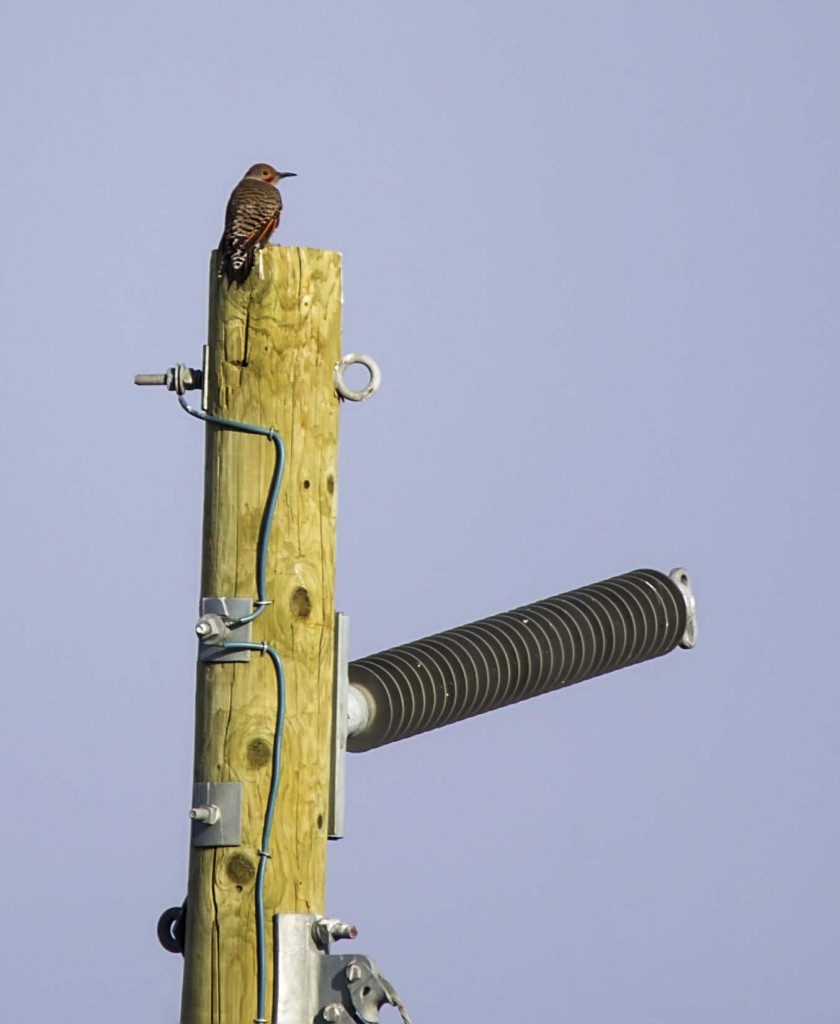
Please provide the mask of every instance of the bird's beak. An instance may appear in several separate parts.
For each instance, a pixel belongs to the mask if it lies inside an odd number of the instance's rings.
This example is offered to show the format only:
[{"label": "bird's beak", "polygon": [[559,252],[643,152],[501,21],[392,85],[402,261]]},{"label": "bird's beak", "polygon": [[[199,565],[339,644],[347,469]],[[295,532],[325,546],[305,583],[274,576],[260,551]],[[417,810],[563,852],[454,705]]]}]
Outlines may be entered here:
[{"label": "bird's beak", "polygon": [[296,172],[278,172],[278,180],[280,179],[297,176]]}]

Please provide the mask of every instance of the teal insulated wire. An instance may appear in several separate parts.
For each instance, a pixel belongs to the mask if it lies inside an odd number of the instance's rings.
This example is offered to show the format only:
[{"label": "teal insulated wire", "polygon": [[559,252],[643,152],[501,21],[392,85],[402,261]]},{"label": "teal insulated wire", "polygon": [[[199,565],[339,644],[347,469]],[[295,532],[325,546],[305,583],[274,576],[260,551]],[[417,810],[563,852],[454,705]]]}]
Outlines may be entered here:
[{"label": "teal insulated wire", "polygon": [[266,437],[275,445],[275,464],[259,534],[258,544],[256,578],[257,586],[257,600],[254,608],[251,612],[229,624],[230,628],[236,628],[251,622],[258,618],[270,602],[266,599],[265,586],[269,537],[282,482],[285,460],[285,450],[281,437],[272,429],[218,417],[192,407],[188,404],[184,396],[180,394],[179,403],[187,413],[205,422],[236,431]]},{"label": "teal insulated wire", "polygon": [[281,779],[281,755],[286,703],[285,688],[285,674],[282,660],[276,650],[266,643],[240,642],[227,642],[221,645],[228,650],[244,650],[260,652],[269,656],[273,662],[277,683],[277,710],[270,787],[266,807],[255,887],[256,938],[257,942],[257,977],[258,1005],[255,1023],[265,1021],[266,986],[265,909],[264,893],[266,864],[270,856],[269,849],[270,838]]},{"label": "teal insulated wire", "polygon": [[[229,650],[254,651],[269,655],[273,663],[277,685],[277,706],[270,787],[266,806],[255,886],[255,901],[257,964],[257,1013],[254,1024],[265,1024],[267,977],[265,938],[265,872],[269,854],[270,839],[280,785],[282,744],[286,704],[286,686],[283,662],[277,650],[266,643],[228,641],[220,645]],[[252,622],[260,616],[270,602],[266,598],[265,588],[268,542],[279,496],[285,461],[285,450],[282,440],[273,428],[266,428],[218,417],[192,407],[187,403],[183,395],[179,395],[179,403],[187,413],[205,422],[236,431],[266,437],[275,445],[275,463],[259,534],[257,558],[257,599],[253,611],[229,624],[230,629]]]}]

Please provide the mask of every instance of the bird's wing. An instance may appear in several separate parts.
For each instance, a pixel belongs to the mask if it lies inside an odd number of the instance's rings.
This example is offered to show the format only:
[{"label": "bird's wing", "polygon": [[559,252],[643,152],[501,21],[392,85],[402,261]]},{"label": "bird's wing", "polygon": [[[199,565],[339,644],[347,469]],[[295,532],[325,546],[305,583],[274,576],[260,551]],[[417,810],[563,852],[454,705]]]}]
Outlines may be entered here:
[{"label": "bird's wing", "polygon": [[268,240],[278,226],[280,217],[279,212],[266,223],[261,231],[252,233],[244,244],[246,247],[251,244],[258,245]]},{"label": "bird's wing", "polygon": [[223,247],[229,251],[235,249],[248,250],[266,241],[277,227],[279,223],[281,204],[279,194],[272,189],[273,195],[267,194],[259,183],[253,183],[257,188],[249,187],[253,184],[249,182],[240,184],[231,196],[226,212]]}]

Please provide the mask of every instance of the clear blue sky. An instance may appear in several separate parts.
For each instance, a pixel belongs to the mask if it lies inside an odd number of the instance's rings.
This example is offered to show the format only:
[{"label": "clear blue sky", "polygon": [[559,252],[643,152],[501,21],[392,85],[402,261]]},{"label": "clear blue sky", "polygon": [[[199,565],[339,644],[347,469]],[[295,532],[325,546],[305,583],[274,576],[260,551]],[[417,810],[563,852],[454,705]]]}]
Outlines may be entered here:
[{"label": "clear blue sky", "polygon": [[207,264],[231,186],[256,159],[293,170],[278,242],[342,250],[345,261],[345,350],[372,352],[384,369],[384,388],[372,403],[342,409],[338,604],[351,615],[354,657],[642,565],[691,570],[700,602],[700,647],[350,760],[347,838],[330,849],[329,910],[359,924],[358,950],[374,956],[399,988],[417,1023],[554,1019],[584,1024],[836,1023],[840,1009],[837,620],[838,130],[840,8],[832,2],[544,2],[176,3],[5,5],[2,78],[2,337],[4,682],[0,737],[4,749],[0,1001],[8,1021],[176,1021],[182,964],[156,945],[157,914],[183,897],[187,862],[202,462],[202,432],[165,393],[134,390],[132,374],[198,360],[206,329]]}]

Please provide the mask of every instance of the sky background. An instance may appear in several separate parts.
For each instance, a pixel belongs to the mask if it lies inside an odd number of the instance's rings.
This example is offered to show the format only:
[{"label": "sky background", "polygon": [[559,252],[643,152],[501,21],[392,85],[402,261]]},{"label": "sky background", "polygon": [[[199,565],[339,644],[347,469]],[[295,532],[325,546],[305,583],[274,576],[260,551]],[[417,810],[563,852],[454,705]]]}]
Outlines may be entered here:
[{"label": "sky background", "polygon": [[840,1017],[840,861],[837,633],[837,444],[840,6],[807,0],[391,2],[60,4],[3,4],[0,307],[5,369],[0,376],[3,656],[0,1004],[8,1021],[174,1022],[179,1014],[181,961],[157,946],[157,915],[182,899],[186,884],[203,462],[203,432],[165,391],[134,389],[132,375],[198,361],[206,334],[207,266],[232,185],[258,159],[299,173],[284,189],[286,211],[277,241],[344,252],[345,351],[370,352],[383,366],[383,388],[371,403],[341,409],[338,606],[350,614],[353,658],[641,566],[690,569],[698,598],[700,646],[349,760],[347,837],[329,849],[329,911],[359,924],[358,951],[372,955],[404,996],[415,1022],[551,1020],[619,1024],[835,1024]]}]

